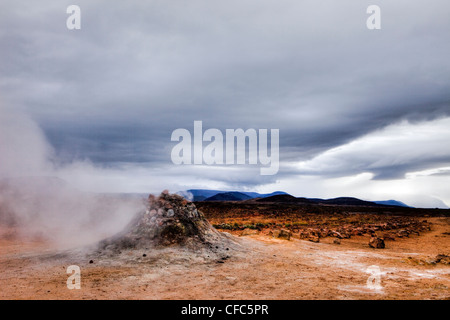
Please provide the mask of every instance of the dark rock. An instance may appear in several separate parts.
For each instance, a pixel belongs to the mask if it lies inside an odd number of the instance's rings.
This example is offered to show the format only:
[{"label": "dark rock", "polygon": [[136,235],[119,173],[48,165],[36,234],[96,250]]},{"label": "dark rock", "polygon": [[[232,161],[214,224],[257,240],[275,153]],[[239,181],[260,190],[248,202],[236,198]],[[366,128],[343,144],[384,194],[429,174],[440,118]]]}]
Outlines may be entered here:
[{"label": "dark rock", "polygon": [[404,237],[409,237],[409,232],[407,230],[403,229],[404,230],[400,230],[397,232],[397,236],[401,238]]},{"label": "dark rock", "polygon": [[450,256],[443,254],[438,254],[434,260],[433,262],[435,263],[439,263],[449,265],[450,263]]},{"label": "dark rock", "polygon": [[286,240],[290,240],[292,234],[291,231],[285,229],[281,229],[280,231],[280,235],[279,233],[278,238],[281,238]]},{"label": "dark rock", "polygon": [[385,244],[383,239],[378,237],[371,237],[370,241],[369,242],[369,246],[373,248],[385,249]]}]

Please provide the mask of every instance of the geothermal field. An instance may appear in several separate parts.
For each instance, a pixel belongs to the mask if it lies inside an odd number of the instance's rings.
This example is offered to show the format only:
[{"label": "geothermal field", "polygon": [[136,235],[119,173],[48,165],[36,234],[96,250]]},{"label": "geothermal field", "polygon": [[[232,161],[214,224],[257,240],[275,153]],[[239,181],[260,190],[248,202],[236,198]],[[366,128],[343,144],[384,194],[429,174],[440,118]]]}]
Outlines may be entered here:
[{"label": "geothermal field", "polygon": [[[310,305],[313,316],[339,316],[392,315],[391,309],[401,312],[402,320],[420,308],[429,316],[450,297],[450,1],[264,0],[202,0],[54,1],[0,0],[0,304],[10,305],[14,315],[30,309],[34,314],[52,315],[48,304],[32,301],[33,308],[21,308],[24,300],[64,300],[70,313],[92,318],[90,310],[74,307],[73,299],[92,305],[89,300],[115,300],[99,303],[100,319],[108,319],[107,312],[125,311],[127,320],[133,311],[152,320],[156,315],[205,317],[260,316],[277,319],[309,317],[304,305]],[[423,308],[423,304],[397,302],[385,309],[388,300],[441,300]],[[362,313],[342,300],[357,300]],[[434,317],[445,318],[448,313],[448,309]],[[325,299],[327,307],[318,306]]]},{"label": "geothermal field", "polygon": [[[17,216],[16,210],[29,213],[29,208],[9,206],[2,203],[0,234],[0,299],[234,299],[278,299],[283,300],[326,299],[450,299],[450,218],[447,210],[406,208],[385,206],[371,207],[348,205],[311,204],[285,197],[273,197],[240,201],[208,201],[192,202],[178,195],[165,191],[158,196],[149,195],[148,199],[104,196],[99,200],[86,197],[96,209],[89,216],[75,215],[76,219],[65,218],[69,226],[58,233],[53,232],[59,223],[56,218],[41,225],[31,215]],[[70,212],[76,206],[67,199],[66,208]],[[37,209],[50,210],[49,206],[43,205]]]}]

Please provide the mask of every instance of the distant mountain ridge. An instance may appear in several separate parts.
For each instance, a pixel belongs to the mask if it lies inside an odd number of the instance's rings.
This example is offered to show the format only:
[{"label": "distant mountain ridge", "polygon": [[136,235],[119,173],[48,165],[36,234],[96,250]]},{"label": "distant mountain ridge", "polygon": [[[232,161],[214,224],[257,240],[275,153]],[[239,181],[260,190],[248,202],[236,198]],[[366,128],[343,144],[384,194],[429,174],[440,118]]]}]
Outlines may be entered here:
[{"label": "distant mountain ridge", "polygon": [[275,196],[267,197],[262,199],[258,199],[255,201],[264,202],[274,202],[297,203],[307,203],[311,204],[313,203],[317,204],[334,205],[360,206],[367,206],[371,207],[376,206],[376,207],[383,206],[393,206],[410,207],[405,204],[399,201],[394,200],[380,201],[367,201],[352,197],[341,197],[329,199],[312,198],[308,198],[296,197],[289,195],[285,195],[281,196]]},{"label": "distant mountain ridge", "polygon": [[[263,198],[275,195],[287,194],[286,192],[278,191],[273,192],[268,194],[262,194],[255,192],[233,191],[214,190],[202,189],[188,189],[190,190],[182,191],[178,192],[178,194],[183,196],[193,201],[239,201],[244,200],[256,198]],[[219,194],[227,194],[225,195],[219,196],[216,198],[213,197]],[[230,200],[236,196],[239,200]],[[248,198],[244,197],[240,195],[248,196]],[[207,200],[209,198],[213,198],[212,200],[211,199]],[[217,199],[222,198],[222,200]]]},{"label": "distant mountain ridge", "polygon": [[374,202],[361,200],[361,199],[350,197],[340,197],[336,198],[323,200],[321,198],[320,200],[316,200],[316,202],[325,204],[336,205],[342,205],[363,206],[380,206],[380,205]]},{"label": "distant mountain ridge", "polygon": [[253,199],[250,196],[240,192],[226,192],[222,193],[219,193],[211,197],[207,198],[202,201],[240,201],[244,200]]},{"label": "distant mountain ridge", "polygon": [[231,191],[212,190],[204,189],[190,189],[188,190],[177,193],[194,201],[243,201],[255,199],[255,201],[262,202],[275,202],[307,204],[318,204],[360,206],[384,206],[411,207],[400,201],[394,200],[372,201],[367,201],[352,197],[341,197],[329,199],[313,198],[296,197],[282,191],[277,191],[266,194],[262,194],[255,192]]},{"label": "distant mountain ridge", "polygon": [[396,206],[412,208],[412,207],[407,205],[404,203],[400,201],[394,200],[386,200],[384,201],[374,201],[375,203],[383,205]]},{"label": "distant mountain ridge", "polygon": [[264,198],[256,199],[256,201],[261,202],[276,202],[295,203],[315,203],[315,201],[305,198],[294,197],[294,196],[287,194],[282,194],[280,195],[276,195],[265,197]]}]

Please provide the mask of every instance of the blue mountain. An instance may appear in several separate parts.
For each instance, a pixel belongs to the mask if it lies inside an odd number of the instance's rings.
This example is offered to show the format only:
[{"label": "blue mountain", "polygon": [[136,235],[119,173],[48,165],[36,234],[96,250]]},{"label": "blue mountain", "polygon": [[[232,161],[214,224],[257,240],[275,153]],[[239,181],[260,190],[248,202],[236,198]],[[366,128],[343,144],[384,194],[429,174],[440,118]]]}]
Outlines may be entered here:
[{"label": "blue mountain", "polygon": [[400,201],[394,200],[387,200],[383,201],[373,201],[374,203],[383,205],[394,206],[406,207],[411,208],[411,207]]},{"label": "blue mountain", "polygon": [[222,192],[224,193],[219,193],[211,197],[207,198],[202,201],[239,201],[251,199],[253,198],[241,192]]},{"label": "blue mountain", "polygon": [[263,194],[255,192],[233,191],[198,189],[189,189],[189,190],[177,192],[181,195],[194,201],[240,201],[258,198],[263,198],[258,201],[267,202],[286,202],[309,203],[319,203],[333,205],[348,205],[371,206],[375,206],[382,205],[386,206],[411,207],[400,201],[395,200],[375,201],[365,201],[360,199],[348,197],[342,197],[331,199],[309,198],[298,198],[288,194],[288,193],[281,191],[276,191],[271,193]]},{"label": "blue mountain", "polygon": [[[241,196],[237,194],[242,194],[249,197],[246,199],[259,198],[263,198],[275,195],[287,194],[286,192],[278,191],[266,194],[262,194],[254,192],[232,191],[215,190],[199,189],[189,189],[189,190],[177,192],[181,195],[191,199],[193,201],[203,201],[216,195],[225,193],[229,196],[234,193],[234,195],[241,200],[246,200]],[[238,200],[233,200],[236,201]]]}]

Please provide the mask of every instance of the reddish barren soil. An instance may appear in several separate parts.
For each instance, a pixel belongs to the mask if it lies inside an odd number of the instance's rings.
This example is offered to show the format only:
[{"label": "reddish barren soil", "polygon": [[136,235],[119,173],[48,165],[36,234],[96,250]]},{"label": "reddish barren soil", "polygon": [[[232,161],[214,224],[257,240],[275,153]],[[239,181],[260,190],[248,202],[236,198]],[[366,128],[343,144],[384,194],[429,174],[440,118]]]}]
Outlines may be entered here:
[{"label": "reddish barren soil", "polygon": [[[204,253],[197,253],[175,246],[164,249],[151,249],[140,252],[123,254],[119,257],[93,259],[92,263],[81,251],[74,250],[63,252],[41,239],[21,239],[16,236],[16,230],[11,227],[0,226],[0,299],[7,299],[450,299],[450,268],[447,257],[438,262],[435,257],[450,255],[450,217],[419,216],[403,217],[394,214],[379,216],[373,212],[365,213],[313,214],[269,215],[229,210],[222,214],[212,207],[198,205],[213,225],[237,226],[219,230],[229,232],[235,237],[240,249],[230,251],[230,255],[218,261],[209,259]],[[336,236],[319,236],[320,242],[311,242],[308,238],[300,239],[302,232],[325,229],[350,233],[350,237],[343,236],[338,245],[334,243]],[[78,265],[81,269],[81,289],[68,290],[66,283],[68,276],[65,269],[70,265]],[[368,269],[371,265],[380,268],[381,289],[367,288]],[[386,233],[392,234],[394,240],[385,239],[386,249],[375,249],[368,246],[371,234],[381,237]],[[272,237],[269,233],[278,229],[286,229],[293,233],[290,240]],[[399,230],[409,229],[407,236],[397,237]],[[414,229],[420,228],[424,219],[427,226],[417,234]],[[363,235],[355,235],[355,228],[363,228]],[[376,226],[389,225],[389,230],[382,230]]]}]

